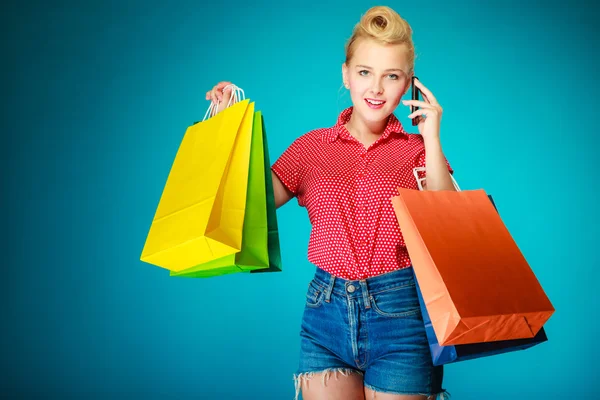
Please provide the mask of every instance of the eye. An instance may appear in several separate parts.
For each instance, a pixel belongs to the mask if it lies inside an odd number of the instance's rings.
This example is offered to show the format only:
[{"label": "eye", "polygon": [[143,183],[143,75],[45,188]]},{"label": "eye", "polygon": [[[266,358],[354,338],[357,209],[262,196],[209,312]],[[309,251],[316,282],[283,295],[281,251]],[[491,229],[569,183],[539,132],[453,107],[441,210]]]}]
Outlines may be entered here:
[{"label": "eye", "polygon": [[387,76],[391,78],[389,79],[395,80],[399,79],[399,76],[395,74],[391,74]]},{"label": "eye", "polygon": [[359,75],[364,76],[368,76],[366,75],[370,72],[366,70],[360,70],[359,73]]}]

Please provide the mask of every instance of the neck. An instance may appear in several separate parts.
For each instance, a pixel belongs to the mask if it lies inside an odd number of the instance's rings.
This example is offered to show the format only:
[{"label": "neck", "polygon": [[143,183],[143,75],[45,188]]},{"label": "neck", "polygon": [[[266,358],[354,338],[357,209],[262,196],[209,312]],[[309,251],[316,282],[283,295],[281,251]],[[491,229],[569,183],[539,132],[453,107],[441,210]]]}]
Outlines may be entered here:
[{"label": "neck", "polygon": [[384,121],[374,122],[365,121],[358,116],[355,112],[353,112],[346,126],[349,132],[358,139],[367,138],[375,136],[379,136],[383,133],[388,121],[387,117]]}]

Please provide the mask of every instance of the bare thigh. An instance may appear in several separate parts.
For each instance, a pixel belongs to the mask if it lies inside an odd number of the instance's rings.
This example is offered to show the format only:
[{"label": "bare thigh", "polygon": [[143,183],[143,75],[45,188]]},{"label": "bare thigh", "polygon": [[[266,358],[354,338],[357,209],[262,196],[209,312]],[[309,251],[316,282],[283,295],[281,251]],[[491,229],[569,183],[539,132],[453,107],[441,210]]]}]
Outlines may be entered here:
[{"label": "bare thigh", "polygon": [[327,371],[328,372],[316,373],[310,376],[304,376],[300,379],[299,384],[301,388],[303,400],[365,400],[363,381],[363,377],[358,373],[353,372]]},{"label": "bare thigh", "polygon": [[365,386],[364,391],[364,395],[366,400],[434,400],[436,396],[434,395],[428,397],[424,395],[403,395],[391,394],[387,393],[375,392]]}]

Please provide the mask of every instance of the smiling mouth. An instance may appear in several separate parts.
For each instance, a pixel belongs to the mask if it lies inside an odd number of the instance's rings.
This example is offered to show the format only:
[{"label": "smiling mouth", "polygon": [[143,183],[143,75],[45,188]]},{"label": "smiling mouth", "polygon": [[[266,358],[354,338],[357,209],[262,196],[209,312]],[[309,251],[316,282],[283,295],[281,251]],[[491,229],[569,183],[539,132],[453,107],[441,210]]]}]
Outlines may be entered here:
[{"label": "smiling mouth", "polygon": [[377,109],[382,107],[385,103],[385,101],[381,100],[365,99],[365,101],[370,108],[374,108]]}]

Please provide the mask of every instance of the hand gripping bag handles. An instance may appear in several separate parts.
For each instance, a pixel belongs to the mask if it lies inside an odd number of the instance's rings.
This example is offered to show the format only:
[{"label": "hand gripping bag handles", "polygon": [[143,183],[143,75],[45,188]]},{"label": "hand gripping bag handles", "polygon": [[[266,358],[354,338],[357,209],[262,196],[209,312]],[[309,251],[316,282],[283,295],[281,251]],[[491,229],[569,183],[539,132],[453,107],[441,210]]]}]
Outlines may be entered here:
[{"label": "hand gripping bag handles", "polygon": [[172,166],[143,250],[141,260],[169,270],[172,276],[199,277],[208,277],[238,272],[281,271],[281,263],[277,225],[266,138],[262,114],[255,110],[255,104],[246,99],[242,90],[233,85],[233,94],[227,108],[217,114],[217,105],[211,104],[204,117],[203,121],[188,127]]},{"label": "hand gripping bag handles", "polygon": [[463,191],[426,191],[398,188],[399,195],[391,199],[413,266],[423,300],[439,345],[443,346],[494,342],[506,340],[535,338],[554,311],[553,307],[534,274],[502,221],[489,197],[483,190]]}]

